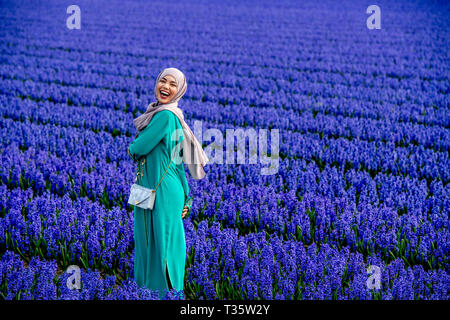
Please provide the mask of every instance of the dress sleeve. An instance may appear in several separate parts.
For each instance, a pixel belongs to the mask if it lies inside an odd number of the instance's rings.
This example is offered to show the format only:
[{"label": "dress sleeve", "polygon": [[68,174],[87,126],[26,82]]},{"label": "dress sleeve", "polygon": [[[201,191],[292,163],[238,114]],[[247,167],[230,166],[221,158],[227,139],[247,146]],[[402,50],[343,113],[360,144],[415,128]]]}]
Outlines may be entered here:
[{"label": "dress sleeve", "polygon": [[151,152],[156,145],[164,138],[167,133],[170,116],[169,111],[161,111],[156,113],[151,121],[143,131],[139,135],[130,145],[128,149],[128,152],[132,159],[135,160]]}]

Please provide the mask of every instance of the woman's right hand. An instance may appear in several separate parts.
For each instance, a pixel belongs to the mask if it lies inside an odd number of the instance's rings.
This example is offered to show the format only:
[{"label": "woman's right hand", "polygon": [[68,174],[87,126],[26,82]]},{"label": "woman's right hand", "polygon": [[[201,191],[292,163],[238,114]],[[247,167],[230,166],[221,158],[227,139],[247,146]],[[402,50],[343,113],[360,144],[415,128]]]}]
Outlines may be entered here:
[{"label": "woman's right hand", "polygon": [[185,216],[188,212],[188,208],[189,207],[185,206],[182,212],[182,218],[186,217]]}]

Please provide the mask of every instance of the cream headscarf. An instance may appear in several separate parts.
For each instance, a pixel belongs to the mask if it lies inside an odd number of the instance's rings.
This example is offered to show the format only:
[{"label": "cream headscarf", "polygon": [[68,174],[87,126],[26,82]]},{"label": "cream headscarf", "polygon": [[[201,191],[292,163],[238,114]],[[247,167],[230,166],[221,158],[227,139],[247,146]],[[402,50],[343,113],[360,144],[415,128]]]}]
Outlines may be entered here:
[{"label": "cream headscarf", "polygon": [[[159,111],[168,110],[173,112],[178,117],[183,129],[184,138],[182,143],[183,153],[183,160],[187,165],[191,174],[194,179],[202,179],[206,174],[203,168],[209,160],[197,139],[189,127],[184,120],[184,116],[182,110],[178,106],[178,102],[185,93],[187,88],[187,85],[185,76],[181,71],[176,68],[165,68],[158,76],[156,80],[154,92],[156,99],[157,89],[157,85],[160,79],[166,75],[171,75],[176,79],[178,91],[172,99],[167,104],[161,104],[158,100],[149,104],[145,113],[134,119],[134,123],[138,131],[138,135],[150,122],[153,116]],[[193,157],[193,163],[191,160]]]}]

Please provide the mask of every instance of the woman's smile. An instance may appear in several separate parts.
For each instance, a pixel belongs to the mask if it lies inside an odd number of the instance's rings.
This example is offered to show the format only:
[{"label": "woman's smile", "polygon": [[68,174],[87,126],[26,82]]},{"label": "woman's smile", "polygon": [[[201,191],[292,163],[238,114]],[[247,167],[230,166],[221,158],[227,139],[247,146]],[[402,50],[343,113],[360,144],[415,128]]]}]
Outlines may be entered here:
[{"label": "woman's smile", "polygon": [[176,94],[178,91],[176,80],[173,76],[169,75],[167,75],[160,79],[160,80],[157,85],[157,98],[162,104],[167,103],[172,100],[172,99]]}]

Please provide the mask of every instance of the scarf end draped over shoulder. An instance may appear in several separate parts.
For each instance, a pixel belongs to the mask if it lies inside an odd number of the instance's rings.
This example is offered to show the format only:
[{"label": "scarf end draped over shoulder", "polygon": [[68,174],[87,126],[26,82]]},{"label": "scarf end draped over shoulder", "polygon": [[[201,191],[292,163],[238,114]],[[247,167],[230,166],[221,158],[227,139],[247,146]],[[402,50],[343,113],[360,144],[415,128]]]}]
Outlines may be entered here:
[{"label": "scarf end draped over shoulder", "polygon": [[[201,146],[189,127],[186,124],[186,128],[183,127],[183,131],[185,138],[183,141],[183,159],[184,163],[186,163],[191,174],[194,179],[203,179],[206,174],[203,168],[209,160]],[[190,138],[185,139],[189,136]]]}]

